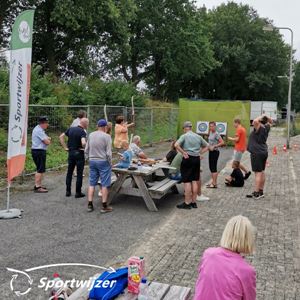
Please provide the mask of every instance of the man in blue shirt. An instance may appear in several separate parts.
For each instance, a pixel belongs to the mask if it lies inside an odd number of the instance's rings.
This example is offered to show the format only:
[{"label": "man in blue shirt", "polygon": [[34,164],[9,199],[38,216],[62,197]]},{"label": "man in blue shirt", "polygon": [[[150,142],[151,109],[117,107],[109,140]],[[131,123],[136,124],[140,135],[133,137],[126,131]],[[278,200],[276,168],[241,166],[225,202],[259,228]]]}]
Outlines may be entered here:
[{"label": "man in blue shirt", "polygon": [[49,125],[48,119],[45,115],[39,118],[39,124],[33,129],[32,136],[32,148],[31,146],[32,157],[36,167],[35,181],[34,192],[39,193],[46,193],[49,191],[44,187],[42,185],[42,179],[46,169],[46,153],[47,147],[51,142],[51,138],[46,135],[45,131]]}]

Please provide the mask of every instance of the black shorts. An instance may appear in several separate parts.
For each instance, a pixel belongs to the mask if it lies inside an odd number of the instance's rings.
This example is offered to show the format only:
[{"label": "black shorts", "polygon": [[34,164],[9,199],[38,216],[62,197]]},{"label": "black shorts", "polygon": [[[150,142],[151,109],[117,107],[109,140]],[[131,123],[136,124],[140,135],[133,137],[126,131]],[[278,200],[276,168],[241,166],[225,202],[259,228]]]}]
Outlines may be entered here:
[{"label": "black shorts", "polygon": [[198,157],[189,156],[189,158],[187,159],[183,158],[182,160],[180,169],[182,178],[182,182],[186,183],[194,181],[198,181],[200,178],[200,159],[199,155]]},{"label": "black shorts", "polygon": [[211,173],[217,173],[217,168],[218,160],[220,153],[218,150],[213,150],[215,151],[209,151],[209,168]]},{"label": "black shorts", "polygon": [[45,173],[46,169],[46,150],[34,149],[31,150],[33,160],[36,166],[36,172],[39,173]]},{"label": "black shorts", "polygon": [[261,153],[259,154],[251,153],[251,161],[252,171],[255,172],[263,172],[265,169],[268,156],[268,153]]}]

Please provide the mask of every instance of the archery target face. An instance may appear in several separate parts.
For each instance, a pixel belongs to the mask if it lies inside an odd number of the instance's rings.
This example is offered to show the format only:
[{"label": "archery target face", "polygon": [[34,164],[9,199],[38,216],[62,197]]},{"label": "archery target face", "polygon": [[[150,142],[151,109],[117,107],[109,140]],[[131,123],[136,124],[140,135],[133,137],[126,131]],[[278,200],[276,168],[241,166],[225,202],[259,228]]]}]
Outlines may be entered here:
[{"label": "archery target face", "polygon": [[198,121],[197,124],[197,128],[196,132],[199,134],[208,134],[209,128],[209,122],[205,121]]},{"label": "archery target face", "polygon": [[217,122],[216,125],[216,129],[218,133],[222,135],[226,135],[227,131],[227,123],[225,122]]}]

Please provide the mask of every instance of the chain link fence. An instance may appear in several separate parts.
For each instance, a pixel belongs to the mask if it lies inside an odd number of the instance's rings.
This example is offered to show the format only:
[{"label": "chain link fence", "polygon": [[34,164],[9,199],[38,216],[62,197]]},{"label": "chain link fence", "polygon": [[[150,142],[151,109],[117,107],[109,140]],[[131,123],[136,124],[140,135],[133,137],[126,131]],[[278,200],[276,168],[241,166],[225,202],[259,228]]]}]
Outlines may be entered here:
[{"label": "chain link fence", "polygon": [[[57,168],[66,163],[68,155],[64,152],[59,143],[59,135],[66,130],[77,116],[78,110],[85,110],[90,121],[89,132],[95,130],[98,119],[104,118],[104,106],[92,106],[48,105],[29,105],[28,122],[28,149],[30,149],[31,139],[31,131],[37,125],[39,116],[48,116],[49,120],[49,127],[47,132],[52,139],[52,144],[48,147],[47,168]],[[177,135],[177,131],[178,109],[169,107],[135,107],[135,116],[132,116],[132,108],[123,106],[106,106],[106,109],[108,121],[112,122],[114,128],[116,116],[123,115],[128,122],[132,122],[134,120],[136,125],[128,133],[141,136],[143,145],[151,145],[158,142],[174,139]],[[5,104],[0,104],[0,178],[6,178],[6,169],[5,165],[6,161],[7,137],[7,133],[9,116],[9,106]],[[27,156],[25,172],[30,173],[34,171],[34,165],[31,158],[30,151],[27,151]]]}]

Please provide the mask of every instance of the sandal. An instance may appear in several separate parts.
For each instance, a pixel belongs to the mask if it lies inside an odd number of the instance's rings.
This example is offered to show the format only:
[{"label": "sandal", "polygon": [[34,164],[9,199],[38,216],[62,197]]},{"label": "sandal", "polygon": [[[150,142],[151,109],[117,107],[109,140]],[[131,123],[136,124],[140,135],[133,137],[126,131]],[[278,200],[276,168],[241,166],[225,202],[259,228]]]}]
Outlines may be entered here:
[{"label": "sandal", "polygon": [[37,193],[48,193],[48,190],[46,188],[42,187],[43,186],[37,187],[35,185],[34,190],[34,192]]},{"label": "sandal", "polygon": [[206,188],[217,188],[217,185],[215,185],[211,183],[212,184],[208,184],[207,183]]}]

